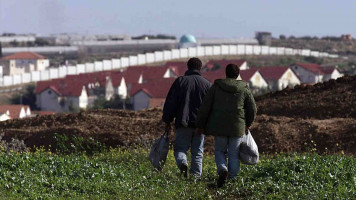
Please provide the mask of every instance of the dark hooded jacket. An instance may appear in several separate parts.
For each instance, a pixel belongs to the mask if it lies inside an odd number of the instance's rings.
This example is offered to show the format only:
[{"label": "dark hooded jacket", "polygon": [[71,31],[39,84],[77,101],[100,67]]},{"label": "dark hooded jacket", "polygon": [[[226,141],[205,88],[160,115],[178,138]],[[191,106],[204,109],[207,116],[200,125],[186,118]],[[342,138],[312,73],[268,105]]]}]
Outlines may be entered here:
[{"label": "dark hooded jacket", "polygon": [[201,76],[200,70],[187,70],[184,76],[178,77],[172,85],[166,98],[163,110],[162,120],[167,123],[171,123],[175,117],[175,127],[188,127],[195,128],[195,123],[197,115],[198,110],[201,104],[204,97],[208,91],[211,86],[210,82]]},{"label": "dark hooded jacket", "polygon": [[195,127],[205,129],[206,135],[223,136],[243,136],[246,126],[250,127],[254,120],[257,112],[256,105],[253,96],[246,83],[240,80],[228,78],[224,79],[217,79],[203,100],[203,102],[199,110]]}]

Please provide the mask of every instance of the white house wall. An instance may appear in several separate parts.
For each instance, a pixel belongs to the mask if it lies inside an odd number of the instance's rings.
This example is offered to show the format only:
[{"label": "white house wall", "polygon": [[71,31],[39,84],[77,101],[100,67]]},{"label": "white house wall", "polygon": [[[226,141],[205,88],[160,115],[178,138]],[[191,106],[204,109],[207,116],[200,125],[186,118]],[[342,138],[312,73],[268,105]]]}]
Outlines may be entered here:
[{"label": "white house wall", "polygon": [[[26,112],[24,108],[25,107],[22,107],[19,114],[18,118],[24,118],[28,115],[26,115]],[[11,114],[11,113],[10,112],[10,114]]]},{"label": "white house wall", "polygon": [[336,79],[343,76],[343,74],[342,74],[337,70],[335,68],[331,75],[331,79]]},{"label": "white house wall", "polygon": [[114,89],[111,78],[109,78],[106,80],[105,93],[105,99],[108,100],[109,100],[113,97],[115,93],[114,94]]},{"label": "white house wall", "polygon": [[26,110],[26,116],[31,116],[31,110],[29,106]]},{"label": "white house wall", "polygon": [[126,99],[128,95],[127,94],[128,89],[124,78],[122,78],[120,84],[120,85],[117,90],[117,94],[121,97],[119,98]]},{"label": "white house wall", "polygon": [[38,107],[42,110],[53,111],[61,112],[63,109],[60,105],[58,99],[58,95],[52,90],[48,88],[49,89],[47,89],[36,95],[36,102]]},{"label": "white house wall", "polygon": [[247,62],[245,62],[240,66],[240,70],[247,70],[248,68]]},{"label": "white house wall", "polygon": [[79,98],[79,108],[84,109],[86,109],[88,106],[88,97],[85,87],[83,87],[81,95]]},{"label": "white house wall", "polygon": [[38,59],[36,65],[37,63],[37,68],[34,70],[38,71],[42,71],[45,70],[49,67],[50,63],[49,65],[49,59]]},{"label": "white house wall", "polygon": [[149,107],[149,101],[150,97],[144,92],[143,91],[139,91],[139,92],[135,94],[132,98],[133,107],[135,111],[139,110],[146,109]]},{"label": "white house wall", "polygon": [[5,121],[10,119],[12,118],[8,117],[10,116],[5,113],[1,114],[0,115],[0,121]]},{"label": "white house wall", "polygon": [[249,82],[250,82],[252,87],[259,88],[267,88],[268,86],[268,84],[258,71],[250,78]]},{"label": "white house wall", "polygon": [[295,87],[293,86],[298,85],[300,84],[300,80],[299,79],[294,72],[290,69],[288,69],[281,77],[278,81],[278,90],[281,90],[287,87],[288,86]]}]

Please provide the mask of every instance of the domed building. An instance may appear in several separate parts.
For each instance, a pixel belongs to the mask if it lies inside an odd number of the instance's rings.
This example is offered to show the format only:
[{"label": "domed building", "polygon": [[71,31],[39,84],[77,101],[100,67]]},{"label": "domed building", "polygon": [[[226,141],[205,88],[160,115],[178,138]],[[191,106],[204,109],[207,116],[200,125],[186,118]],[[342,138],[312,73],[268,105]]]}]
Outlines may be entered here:
[{"label": "domed building", "polygon": [[198,46],[197,43],[197,42],[194,36],[189,34],[187,34],[183,35],[180,39],[179,43],[179,47],[182,48],[194,47]]}]

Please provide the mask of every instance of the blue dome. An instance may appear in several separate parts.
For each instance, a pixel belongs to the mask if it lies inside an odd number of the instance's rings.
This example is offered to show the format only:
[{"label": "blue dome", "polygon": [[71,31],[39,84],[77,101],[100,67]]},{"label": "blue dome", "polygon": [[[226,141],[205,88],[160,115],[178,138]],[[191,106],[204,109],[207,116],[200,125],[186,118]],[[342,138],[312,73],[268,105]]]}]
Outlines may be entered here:
[{"label": "blue dome", "polygon": [[194,36],[189,34],[185,34],[187,35],[183,35],[180,39],[180,44],[189,43],[196,43],[196,40]]}]

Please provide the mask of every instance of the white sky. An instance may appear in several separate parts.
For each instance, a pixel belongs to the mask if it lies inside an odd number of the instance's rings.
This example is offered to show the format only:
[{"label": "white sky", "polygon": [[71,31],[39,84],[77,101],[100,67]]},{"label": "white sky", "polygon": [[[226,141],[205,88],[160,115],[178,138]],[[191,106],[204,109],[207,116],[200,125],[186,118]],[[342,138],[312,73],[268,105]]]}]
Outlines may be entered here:
[{"label": "white sky", "polygon": [[356,36],[356,0],[232,0],[127,0],[0,0],[0,34],[5,32],[46,34],[61,33],[100,34],[104,33],[137,35],[144,34],[156,34],[160,33],[178,36],[189,33],[199,37],[253,37],[255,31],[269,31],[277,38],[280,34],[300,36],[308,35],[324,36],[328,35],[339,36],[346,33]]}]

